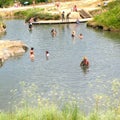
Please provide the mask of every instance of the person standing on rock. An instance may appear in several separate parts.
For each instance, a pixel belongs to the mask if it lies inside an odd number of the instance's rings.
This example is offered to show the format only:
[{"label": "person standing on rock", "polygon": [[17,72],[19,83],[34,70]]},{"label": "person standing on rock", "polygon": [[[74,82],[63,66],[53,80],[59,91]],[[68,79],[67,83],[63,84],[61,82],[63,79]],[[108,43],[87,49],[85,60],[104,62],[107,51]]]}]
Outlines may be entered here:
[{"label": "person standing on rock", "polygon": [[66,21],[69,22],[69,17],[71,13],[70,11],[69,13],[67,13],[66,17]]},{"label": "person standing on rock", "polygon": [[66,20],[65,19],[65,12],[63,10],[62,15],[62,21]]},{"label": "person standing on rock", "polygon": [[30,18],[29,23],[29,30],[32,30],[32,23],[34,22],[34,18],[32,18],[34,17]]}]

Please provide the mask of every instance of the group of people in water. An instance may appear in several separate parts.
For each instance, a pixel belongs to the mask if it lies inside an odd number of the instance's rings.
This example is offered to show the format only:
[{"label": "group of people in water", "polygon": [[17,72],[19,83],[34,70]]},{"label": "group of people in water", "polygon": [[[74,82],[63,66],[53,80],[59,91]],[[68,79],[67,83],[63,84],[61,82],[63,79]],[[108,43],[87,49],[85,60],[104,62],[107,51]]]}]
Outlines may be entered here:
[{"label": "group of people in water", "polygon": [[[30,52],[30,57],[31,61],[34,61],[35,57],[34,53],[34,49],[35,48],[31,47]],[[49,51],[45,51],[46,60],[48,60],[49,56]]]},{"label": "group of people in water", "polygon": [[[87,58],[88,57],[83,57],[83,59],[80,64],[81,68],[83,68],[85,71],[88,67],[89,69],[89,62]],[[35,56],[34,55],[34,49],[35,48],[31,47],[30,52],[30,57],[31,61],[34,61]],[[45,51],[46,60],[48,60],[49,56],[49,51]]]},{"label": "group of people in water", "polygon": [[[81,67],[84,68],[89,68],[89,62],[87,58],[88,57],[84,57],[80,64]],[[83,39],[83,34],[81,33],[78,35],[77,36],[75,31],[72,31],[71,36],[73,38],[78,37],[79,39]],[[33,62],[35,57],[34,53],[34,49],[35,48],[31,47],[30,52],[30,58]],[[51,33],[52,37],[55,37],[57,33],[56,29],[54,28],[52,28]],[[29,22],[29,27],[30,31],[32,28],[32,23],[34,20],[32,17]],[[46,59],[47,61],[49,57],[49,51],[45,51]]]},{"label": "group of people in water", "polygon": [[[89,68],[89,62],[87,58],[88,57],[83,57],[83,59],[80,64],[81,68],[83,68],[85,70],[87,68]],[[34,61],[35,56],[34,53],[34,49],[35,48],[31,47],[30,52],[30,57],[31,61]],[[49,56],[49,51],[45,51],[46,60],[48,60]],[[56,36],[57,33],[55,29],[54,28],[51,30],[51,34],[55,34]],[[75,37],[75,31],[72,32],[72,37]],[[83,37],[83,36],[80,32],[79,38],[82,39]]]},{"label": "group of people in water", "polygon": [[[72,38],[77,37],[76,34],[75,30],[74,32],[73,30],[71,34]],[[83,34],[81,32],[78,36],[78,38],[83,39]]]}]

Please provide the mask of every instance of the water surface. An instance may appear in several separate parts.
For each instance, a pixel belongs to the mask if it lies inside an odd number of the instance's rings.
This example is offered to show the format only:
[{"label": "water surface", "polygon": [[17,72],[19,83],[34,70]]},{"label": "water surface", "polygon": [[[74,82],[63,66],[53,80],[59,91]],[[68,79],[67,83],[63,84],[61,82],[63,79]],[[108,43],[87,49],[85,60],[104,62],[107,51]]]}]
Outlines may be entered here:
[{"label": "water surface", "polygon": [[[11,89],[15,89],[20,87],[19,84],[22,80],[29,83],[34,83],[38,86],[39,92],[44,94],[44,96],[48,95],[53,86],[58,86],[56,92],[64,91],[67,96],[68,92],[76,96],[81,97],[87,100],[88,97],[93,97],[94,94],[103,93],[107,93],[107,91],[102,85],[109,87],[108,83],[115,79],[120,80],[120,33],[115,33],[99,31],[94,30],[90,28],[86,28],[86,24],[84,23],[79,24],[51,25],[34,25],[31,33],[28,29],[28,25],[22,20],[6,20],[7,28],[7,33],[0,37],[1,40],[20,40],[27,44],[29,48],[34,47],[35,51],[35,59],[32,63],[29,57],[29,50],[22,56],[11,58],[5,62],[3,66],[0,69],[0,109],[7,109],[8,103],[14,100],[19,100],[20,96],[20,91],[16,96],[12,96],[10,92]],[[90,67],[87,71],[83,71],[80,67],[80,63],[83,57],[83,56],[87,56],[90,62]],[[77,37],[74,39],[71,38],[71,34],[74,29],[77,35],[81,33],[83,34],[84,38],[81,40]],[[57,37],[52,37],[50,33],[52,28],[56,28],[57,32]],[[50,52],[49,60],[46,60],[45,53],[46,49]],[[92,87],[89,87],[91,83]]]}]

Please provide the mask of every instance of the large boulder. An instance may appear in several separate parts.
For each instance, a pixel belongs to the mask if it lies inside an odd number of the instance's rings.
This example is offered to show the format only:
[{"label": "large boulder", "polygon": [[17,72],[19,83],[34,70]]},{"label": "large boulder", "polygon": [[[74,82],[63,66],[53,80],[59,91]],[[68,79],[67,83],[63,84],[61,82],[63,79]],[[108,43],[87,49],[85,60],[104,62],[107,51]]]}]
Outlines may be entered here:
[{"label": "large boulder", "polygon": [[23,42],[19,41],[14,41],[6,40],[2,41],[4,40],[0,40],[0,65],[2,65],[4,61],[8,59],[10,57],[22,55],[26,52],[28,48],[27,45],[26,46]]}]

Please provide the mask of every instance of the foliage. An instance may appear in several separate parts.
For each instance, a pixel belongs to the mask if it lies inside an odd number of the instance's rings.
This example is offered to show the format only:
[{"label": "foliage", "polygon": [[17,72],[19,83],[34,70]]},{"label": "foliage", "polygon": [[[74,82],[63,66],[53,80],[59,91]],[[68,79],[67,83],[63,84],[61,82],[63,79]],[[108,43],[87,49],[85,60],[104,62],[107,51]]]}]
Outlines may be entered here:
[{"label": "foliage", "polygon": [[[6,7],[13,6],[15,2],[20,2],[23,6],[24,4],[24,2],[28,1],[30,5],[31,4],[33,3],[33,0],[0,0],[0,7]],[[42,2],[46,2],[48,0],[35,0],[36,3]]]},{"label": "foliage", "polygon": [[38,13],[32,13],[27,16],[25,21],[28,22],[30,18],[34,17],[35,18],[39,19],[40,20],[55,20],[60,18],[60,16],[58,15],[53,15],[49,13],[44,13],[40,12]]},{"label": "foliage", "polygon": [[7,7],[13,5],[14,1],[12,0],[0,0],[0,7]]},{"label": "foliage", "polygon": [[114,1],[109,3],[107,7],[108,10],[109,8],[109,10],[115,7],[116,6],[120,6],[120,0],[116,0]]},{"label": "foliage", "polygon": [[49,13],[45,13],[43,7],[42,9],[40,8],[34,8],[36,9],[31,9],[20,11],[15,12],[14,15],[16,18],[25,18],[25,21],[28,22],[30,18],[34,17],[35,18],[39,20],[56,20],[60,19],[60,15],[59,14],[55,14],[55,15]]},{"label": "foliage", "polygon": [[107,8],[107,12],[104,12],[101,14],[96,16],[94,20],[96,21],[98,25],[102,25],[110,28],[111,29],[120,29],[120,0],[117,0],[113,2],[107,5],[109,6],[105,9],[103,10],[106,11]]},{"label": "foliage", "polygon": [[31,14],[35,14],[35,13],[43,11],[45,9],[36,8],[35,9],[31,9],[20,11],[15,12],[14,15],[15,17],[22,18],[20,17],[25,18],[27,17],[25,16],[30,16]]},{"label": "foliage", "polygon": [[[110,85],[107,85],[112,87],[108,88],[110,89],[106,88],[110,95],[100,95],[98,94],[94,97],[97,107],[95,105],[95,109],[89,113],[87,114],[83,113],[78,106],[77,102],[71,101],[66,101],[68,102],[63,104],[61,101],[62,106],[57,103],[57,104],[54,102],[58,102],[57,98],[56,96],[56,100],[53,102],[49,102],[51,101],[46,98],[45,98],[40,95],[45,95],[43,94],[39,95],[37,91],[38,87],[34,84],[25,83],[24,81],[19,84],[21,84],[21,88],[18,90],[21,91],[21,101],[20,99],[18,103],[16,106],[14,102],[15,108],[10,109],[10,112],[6,113],[4,112],[0,112],[0,120],[120,120],[120,95],[119,97],[120,91],[120,81],[116,79],[109,83],[108,84]],[[10,90],[14,97],[17,92],[17,89],[13,90]],[[105,87],[103,83],[102,84],[100,80],[97,80],[97,82],[101,83],[100,88],[104,86]],[[104,104],[104,107],[107,107],[107,109],[100,109]],[[52,92],[54,95],[57,95],[55,91],[54,89]],[[58,93],[58,97],[59,96],[62,94]],[[52,98],[55,96],[49,96]],[[57,89],[56,85],[55,88],[56,89]],[[12,99],[14,99],[13,96]],[[13,100],[12,100],[13,102],[15,101]]]}]

